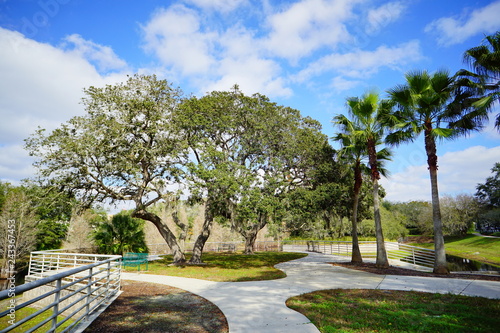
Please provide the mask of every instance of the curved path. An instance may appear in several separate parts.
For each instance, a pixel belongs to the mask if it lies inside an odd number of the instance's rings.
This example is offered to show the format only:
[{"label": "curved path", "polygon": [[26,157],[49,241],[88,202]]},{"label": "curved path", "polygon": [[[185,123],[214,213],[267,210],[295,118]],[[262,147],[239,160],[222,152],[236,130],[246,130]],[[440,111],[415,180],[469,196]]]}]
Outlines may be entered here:
[{"label": "curved path", "polygon": [[165,284],[186,290],[203,297],[217,305],[225,315],[228,321],[230,333],[300,333],[319,332],[317,328],[303,315],[286,307],[285,302],[289,297],[318,290],[339,288],[348,289],[365,289],[410,290],[441,293],[449,293],[500,299],[500,282],[472,280],[404,276],[378,275],[331,265],[327,262],[346,261],[345,257],[314,253],[310,253],[307,257],[279,264],[274,266],[286,272],[287,277],[277,280],[242,282],[215,282],[195,279],[134,273],[122,273],[122,279],[141,281]]}]

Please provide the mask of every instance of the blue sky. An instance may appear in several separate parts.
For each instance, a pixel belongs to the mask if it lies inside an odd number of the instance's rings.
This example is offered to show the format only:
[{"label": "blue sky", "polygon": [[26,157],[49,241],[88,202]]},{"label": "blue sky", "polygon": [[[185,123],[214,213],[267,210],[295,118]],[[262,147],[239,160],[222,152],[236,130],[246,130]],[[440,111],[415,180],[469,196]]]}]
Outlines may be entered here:
[{"label": "blue sky", "polygon": [[[404,72],[416,69],[437,70],[445,67],[452,73],[463,67],[462,58],[464,50],[482,43],[484,36],[500,30],[500,1],[462,1],[411,0],[389,1],[363,0],[324,0],[280,1],[225,0],[143,1],[121,0],[0,0],[0,161],[0,180],[15,183],[34,175],[33,162],[23,149],[23,140],[39,127],[53,129],[83,111],[80,101],[84,87],[116,83],[125,80],[127,74],[137,73],[155,74],[168,80],[188,94],[200,95],[213,90],[227,90],[236,83],[248,94],[260,92],[280,104],[293,107],[322,122],[325,135],[333,136],[335,131],[330,122],[334,114],[345,113],[345,97],[359,96],[369,89],[377,89],[384,97],[386,90],[404,81]],[[493,164],[500,161],[500,136],[490,124],[484,131],[459,140],[438,144],[440,194],[474,193],[476,185],[490,175]],[[394,161],[387,165],[393,176],[381,182],[387,191],[387,199],[395,201],[430,200],[430,188],[422,137],[416,143],[396,148]]]}]

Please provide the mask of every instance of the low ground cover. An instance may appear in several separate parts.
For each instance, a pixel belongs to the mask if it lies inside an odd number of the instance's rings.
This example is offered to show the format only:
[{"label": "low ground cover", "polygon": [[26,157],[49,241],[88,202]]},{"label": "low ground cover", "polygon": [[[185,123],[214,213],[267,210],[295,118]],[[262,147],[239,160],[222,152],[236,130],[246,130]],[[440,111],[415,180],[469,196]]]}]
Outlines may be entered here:
[{"label": "low ground cover", "polygon": [[[499,266],[500,264],[500,239],[483,237],[470,234],[464,237],[445,237],[445,249],[447,254],[449,254],[477,261],[488,263]],[[429,242],[419,242],[415,243],[410,241],[412,245],[434,249],[434,244]]]},{"label": "low ground cover", "polygon": [[[284,272],[273,267],[278,263],[301,258],[307,255],[303,253],[271,252],[259,252],[253,255],[244,255],[240,253],[212,253],[208,252],[203,254],[204,265],[196,266],[187,265],[183,266],[172,266],[172,256],[166,256],[160,260],[149,262],[149,269],[146,273],[151,274],[195,278],[213,281],[222,282],[250,281],[261,280],[267,280],[283,278],[287,275]],[[131,267],[126,269],[127,272],[135,272],[138,268]]]},{"label": "low ground cover", "polygon": [[338,289],[318,291],[290,298],[287,302],[287,306],[305,315],[322,332],[467,332],[498,332],[500,312],[500,300],[496,300],[474,297],[413,292],[378,290],[345,290]]}]

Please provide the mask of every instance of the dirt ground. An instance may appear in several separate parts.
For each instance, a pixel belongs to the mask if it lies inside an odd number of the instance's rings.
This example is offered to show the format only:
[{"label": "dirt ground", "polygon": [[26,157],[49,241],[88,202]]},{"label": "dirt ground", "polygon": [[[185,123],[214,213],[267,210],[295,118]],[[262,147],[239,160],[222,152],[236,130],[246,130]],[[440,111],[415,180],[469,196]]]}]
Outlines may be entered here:
[{"label": "dirt ground", "polygon": [[123,280],[122,285],[122,294],[86,329],[84,333],[105,332],[128,332],[132,333],[159,332],[186,333],[225,333],[229,331],[227,321],[222,312],[212,303],[203,298],[183,290],[160,284],[130,281]]}]

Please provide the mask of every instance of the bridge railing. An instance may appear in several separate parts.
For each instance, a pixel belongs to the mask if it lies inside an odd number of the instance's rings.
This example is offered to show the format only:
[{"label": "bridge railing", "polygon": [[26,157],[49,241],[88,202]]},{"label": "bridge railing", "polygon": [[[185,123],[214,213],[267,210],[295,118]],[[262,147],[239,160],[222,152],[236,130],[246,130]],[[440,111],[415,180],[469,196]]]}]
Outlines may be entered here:
[{"label": "bridge railing", "polygon": [[[0,313],[0,318],[5,318],[9,326],[3,328],[0,332],[8,332],[22,326],[23,332],[45,331],[50,332],[71,332],[80,326],[85,325],[92,314],[106,307],[118,296],[120,288],[121,256],[102,255],[89,255],[70,253],[64,253],[57,251],[35,251],[31,255],[29,274],[26,278],[27,283],[0,292],[0,302],[7,299],[8,309]],[[32,309],[30,314],[20,318],[19,310],[28,307]]]}]

